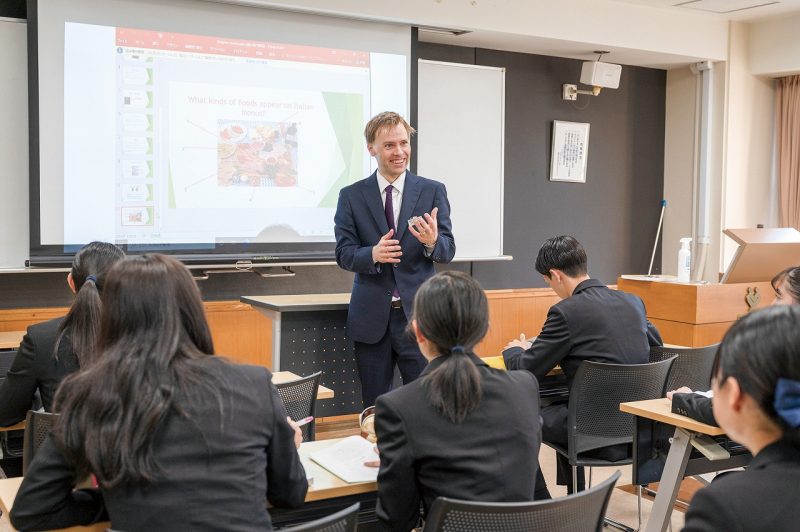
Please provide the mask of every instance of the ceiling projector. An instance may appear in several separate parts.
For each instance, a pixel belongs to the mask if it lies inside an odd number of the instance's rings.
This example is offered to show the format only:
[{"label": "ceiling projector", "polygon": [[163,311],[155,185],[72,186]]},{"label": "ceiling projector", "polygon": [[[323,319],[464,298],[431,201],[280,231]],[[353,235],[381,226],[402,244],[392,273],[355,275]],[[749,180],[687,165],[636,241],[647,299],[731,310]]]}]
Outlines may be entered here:
[{"label": "ceiling projector", "polygon": [[582,64],[580,82],[583,84],[599,87],[614,89],[618,88],[622,69],[621,65],[608,63],[597,61],[587,61]]}]

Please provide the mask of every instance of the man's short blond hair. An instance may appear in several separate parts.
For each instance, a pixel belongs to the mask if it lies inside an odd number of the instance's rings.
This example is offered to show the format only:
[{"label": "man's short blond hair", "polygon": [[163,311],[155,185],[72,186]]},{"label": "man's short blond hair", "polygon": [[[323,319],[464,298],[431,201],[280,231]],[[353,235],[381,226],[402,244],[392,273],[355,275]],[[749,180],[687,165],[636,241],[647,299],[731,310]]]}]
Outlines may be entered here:
[{"label": "man's short blond hair", "polygon": [[397,126],[399,124],[405,128],[408,134],[409,138],[415,133],[415,129],[409,125],[407,121],[396,112],[387,111],[374,116],[366,125],[364,132],[365,138],[368,144],[372,144],[379,131],[384,128]]}]

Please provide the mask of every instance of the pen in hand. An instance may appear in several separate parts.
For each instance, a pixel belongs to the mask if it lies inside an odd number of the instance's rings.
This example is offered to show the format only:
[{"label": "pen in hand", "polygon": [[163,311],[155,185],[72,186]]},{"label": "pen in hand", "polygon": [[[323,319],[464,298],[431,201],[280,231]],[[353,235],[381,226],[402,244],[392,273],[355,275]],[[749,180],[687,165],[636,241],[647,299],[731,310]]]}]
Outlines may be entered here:
[{"label": "pen in hand", "polygon": [[295,422],[299,428],[309,423],[314,420],[314,416],[309,416],[307,417]]}]

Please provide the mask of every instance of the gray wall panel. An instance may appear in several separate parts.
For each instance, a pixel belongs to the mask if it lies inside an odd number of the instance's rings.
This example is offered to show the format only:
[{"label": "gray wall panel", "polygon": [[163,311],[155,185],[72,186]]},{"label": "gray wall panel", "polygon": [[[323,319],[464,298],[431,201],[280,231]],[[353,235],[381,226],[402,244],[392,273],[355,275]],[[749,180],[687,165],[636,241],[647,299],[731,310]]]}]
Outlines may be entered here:
[{"label": "gray wall panel", "polygon": [[[575,103],[561,100],[562,83],[578,83],[582,61],[577,60],[491,50],[462,48],[420,43],[420,58],[443,61],[466,62],[506,68],[505,205],[504,252],[514,256],[515,261],[475,263],[473,272],[486,289],[545,286],[533,265],[538,248],[545,239],[558,234],[572,234],[585,245],[589,256],[590,274],[613,284],[621,273],[646,273],[656,229],[663,186],[664,119],[666,71],[624,66],[619,90],[604,90],[599,97],[581,96]],[[549,182],[553,119],[591,123],[586,184]]]}]

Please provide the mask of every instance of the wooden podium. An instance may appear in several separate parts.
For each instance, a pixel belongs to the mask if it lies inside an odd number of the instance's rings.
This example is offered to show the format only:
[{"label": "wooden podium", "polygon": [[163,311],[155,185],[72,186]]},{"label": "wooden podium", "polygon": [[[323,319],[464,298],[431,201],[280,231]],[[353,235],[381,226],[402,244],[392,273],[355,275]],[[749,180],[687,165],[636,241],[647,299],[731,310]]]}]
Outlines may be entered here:
[{"label": "wooden podium", "polygon": [[723,232],[740,245],[720,284],[706,283],[680,283],[672,281],[649,280],[646,276],[623,276],[618,279],[618,289],[638,295],[645,303],[648,318],[659,330],[665,343],[695,347],[705,346],[719,342],[732,323],[751,310],[769,305],[775,299],[770,280],[787,267],[800,265],[800,232],[791,228],[770,228],[766,229],[728,229]]},{"label": "wooden podium", "polygon": [[665,343],[693,347],[698,347],[718,343],[731,325],[751,308],[747,300],[749,296],[754,308],[759,308],[770,304],[774,298],[770,282],[762,282],[727,284],[710,284],[663,282],[644,280],[634,280],[621,277],[617,280],[618,289],[638,295],[645,303],[648,318],[659,330]]}]

